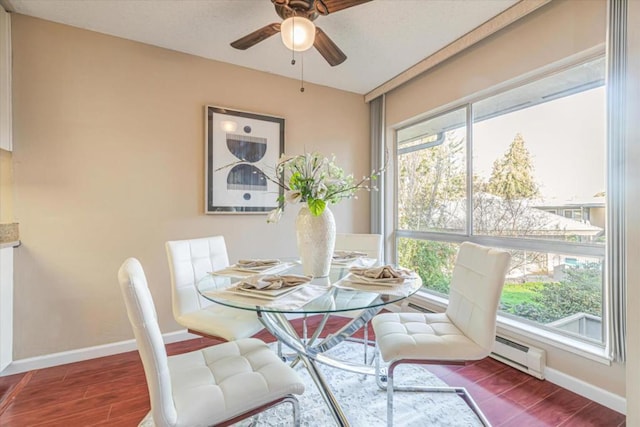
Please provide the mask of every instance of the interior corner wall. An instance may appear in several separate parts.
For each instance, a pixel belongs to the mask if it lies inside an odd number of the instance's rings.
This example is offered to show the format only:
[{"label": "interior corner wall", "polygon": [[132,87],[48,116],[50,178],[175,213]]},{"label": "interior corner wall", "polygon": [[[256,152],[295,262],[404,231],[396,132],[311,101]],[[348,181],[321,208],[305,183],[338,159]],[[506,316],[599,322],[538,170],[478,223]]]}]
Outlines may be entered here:
[{"label": "interior corner wall", "polygon": [[0,148],[0,224],[14,223],[13,204],[13,183],[12,152]]},{"label": "interior corner wall", "polygon": [[640,251],[640,188],[640,126],[640,115],[640,2],[629,0],[628,4],[627,19],[628,60],[627,101],[628,108],[627,121],[628,128],[626,142],[626,194],[627,264],[627,317],[626,321],[627,335],[626,389],[627,403],[626,426],[640,426],[640,395],[640,311],[636,305],[640,298],[640,264],[637,259],[637,255]]},{"label": "interior corner wall", "polygon": [[[266,224],[266,215],[204,215],[204,106],[208,104],[285,118],[285,152],[293,154],[316,150],[328,155],[335,153],[339,164],[356,176],[368,174],[370,153],[368,108],[361,95],[310,84],[301,94],[298,81],[17,14],[13,14],[14,214],[20,225],[21,246],[15,250],[14,360],[132,339],[132,334],[117,281],[117,271],[126,257],[137,257],[145,269],[163,332],[180,330],[171,313],[169,269],[163,243],[169,240],[224,235],[231,260],[241,257],[280,257],[296,255],[294,224],[296,209],[288,209],[280,223]],[[358,200],[348,200],[332,207],[339,232],[369,232],[369,199],[365,193]]]},{"label": "interior corner wall", "polygon": [[[395,141],[393,128],[451,104],[465,99],[526,74],[582,52],[603,48],[606,40],[607,0],[576,1],[572,0],[555,0],[527,16],[387,94],[386,103],[387,141]],[[625,367],[619,363],[608,366],[579,357],[537,341],[531,344],[547,350],[547,363],[549,367],[620,396],[625,396]],[[394,213],[387,211],[386,218],[392,218]]]}]

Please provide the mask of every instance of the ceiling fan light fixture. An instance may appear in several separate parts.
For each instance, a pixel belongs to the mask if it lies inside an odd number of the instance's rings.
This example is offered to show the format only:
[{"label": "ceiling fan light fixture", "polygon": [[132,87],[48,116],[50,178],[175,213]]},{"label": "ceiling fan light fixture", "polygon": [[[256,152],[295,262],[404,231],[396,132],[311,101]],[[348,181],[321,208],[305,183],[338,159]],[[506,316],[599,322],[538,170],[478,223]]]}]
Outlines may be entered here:
[{"label": "ceiling fan light fixture", "polygon": [[306,18],[297,16],[291,16],[283,21],[281,24],[281,37],[284,44],[288,49],[299,52],[305,51],[313,46],[315,38],[316,28],[312,21]]}]

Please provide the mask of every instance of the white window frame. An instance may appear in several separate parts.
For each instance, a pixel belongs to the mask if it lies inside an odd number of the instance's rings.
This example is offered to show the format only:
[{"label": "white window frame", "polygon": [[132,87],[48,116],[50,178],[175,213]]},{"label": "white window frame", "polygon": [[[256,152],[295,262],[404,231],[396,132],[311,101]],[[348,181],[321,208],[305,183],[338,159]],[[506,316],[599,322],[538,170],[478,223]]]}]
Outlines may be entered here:
[{"label": "white window frame", "polygon": [[[473,175],[472,170],[473,122],[472,105],[479,101],[516,88],[599,58],[605,56],[605,46],[601,45],[588,50],[494,87],[426,113],[415,119],[390,127],[393,140],[393,204],[386,210],[393,216],[393,230],[390,234],[391,240],[390,254],[392,261],[397,262],[397,241],[401,238],[408,238],[455,243],[469,241],[484,245],[516,250],[525,250],[600,258],[606,263],[606,246],[597,246],[592,244],[568,243],[560,241],[524,239],[476,235],[471,234],[473,223],[471,193]],[[467,108],[467,211],[468,219],[466,233],[440,233],[420,231],[399,230],[397,210],[398,202],[398,165],[397,132],[401,129],[460,108]],[[535,340],[607,365],[611,363],[609,347],[609,315],[606,305],[608,286],[603,282],[602,296],[603,316],[603,344],[595,344],[572,338],[526,322],[521,322],[509,317],[498,315],[498,329],[517,335]],[[427,308],[444,310],[448,300],[427,291],[420,291],[412,298]]]}]

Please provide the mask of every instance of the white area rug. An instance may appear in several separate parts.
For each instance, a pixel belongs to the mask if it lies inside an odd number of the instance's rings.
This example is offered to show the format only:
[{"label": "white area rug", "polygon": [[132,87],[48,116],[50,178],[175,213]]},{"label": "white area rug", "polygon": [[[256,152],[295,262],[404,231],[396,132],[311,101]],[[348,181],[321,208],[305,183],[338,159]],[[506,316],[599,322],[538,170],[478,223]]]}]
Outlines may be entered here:
[{"label": "white area rug", "polygon": [[[453,427],[482,426],[473,412],[460,397],[454,394],[444,393],[396,392],[394,399],[394,425],[398,427],[409,427],[446,426]],[[386,426],[386,392],[378,388],[374,377],[355,374],[319,364],[320,369],[348,418],[352,427]],[[330,412],[306,370],[300,363],[296,368],[305,384],[305,394],[298,396],[302,417],[302,426],[311,427],[336,425]],[[441,386],[446,384],[420,366],[403,365],[396,369],[396,382],[403,385]],[[259,417],[258,426],[291,426],[291,405],[285,404],[262,413]],[[362,344],[343,342],[329,352],[332,356],[345,360],[361,361],[363,356]],[[245,426],[250,423],[244,422],[237,426]]]},{"label": "white area rug", "polygon": [[[396,392],[394,400],[394,425],[398,427],[456,427],[483,426],[473,412],[460,397],[452,393]],[[319,364],[320,369],[348,418],[352,427],[374,427],[386,425],[386,392],[378,388],[374,377],[354,374]],[[299,398],[303,427],[323,427],[336,425],[330,412],[305,368],[300,363],[296,368],[305,384],[305,393]],[[404,385],[439,386],[446,384],[420,366],[402,365],[396,369],[395,382]],[[280,427],[292,426],[291,405],[283,404],[259,414],[257,426]],[[343,360],[361,361],[363,356],[362,344],[344,342],[327,353]],[[154,426],[149,416],[140,425],[146,427]],[[245,427],[251,424],[249,419],[235,425]]]}]

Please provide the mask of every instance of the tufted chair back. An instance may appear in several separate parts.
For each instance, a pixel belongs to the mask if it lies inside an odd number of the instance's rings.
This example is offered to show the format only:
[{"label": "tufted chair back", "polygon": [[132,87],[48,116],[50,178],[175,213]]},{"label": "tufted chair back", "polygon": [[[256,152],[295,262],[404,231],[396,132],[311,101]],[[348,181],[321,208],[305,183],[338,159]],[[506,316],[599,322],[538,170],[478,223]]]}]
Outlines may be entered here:
[{"label": "tufted chair back", "polygon": [[225,242],[223,235],[210,237],[166,242],[166,247],[171,275],[172,295],[172,305],[174,318],[179,318],[184,314],[196,311],[213,303],[203,298],[198,292],[196,287],[198,279],[213,271],[222,269],[230,265]]},{"label": "tufted chair back", "polygon": [[133,329],[139,352],[142,361],[150,395],[152,416],[158,426],[175,425],[177,418],[177,412],[173,402],[172,387],[167,356],[152,297],[148,287],[146,278],[140,262],[134,258],[128,258],[119,269],[118,277],[129,319]]},{"label": "tufted chair back", "polygon": [[460,247],[455,264],[450,287],[449,302],[446,313],[450,320],[466,335],[485,350],[490,351],[495,340],[496,322],[496,314],[505,278],[510,262],[510,253],[468,242],[464,242]]}]

